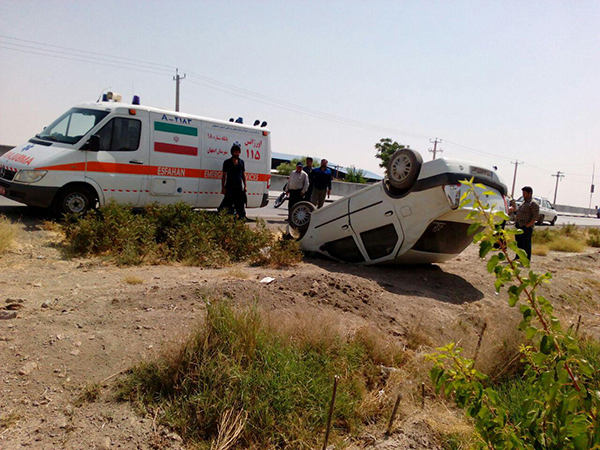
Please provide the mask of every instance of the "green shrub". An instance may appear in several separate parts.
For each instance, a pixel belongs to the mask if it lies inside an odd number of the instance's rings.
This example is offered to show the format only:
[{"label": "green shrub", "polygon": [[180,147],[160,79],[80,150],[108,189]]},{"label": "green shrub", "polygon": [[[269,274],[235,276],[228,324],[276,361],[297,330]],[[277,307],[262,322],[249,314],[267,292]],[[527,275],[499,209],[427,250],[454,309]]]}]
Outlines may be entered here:
[{"label": "green shrub", "polygon": [[355,183],[366,184],[366,180],[365,177],[366,173],[363,169],[358,169],[354,166],[347,167],[347,172],[343,180],[343,181]]},{"label": "green shrub", "polygon": [[263,249],[275,240],[262,221],[252,227],[228,214],[194,210],[188,205],[181,203],[163,206],[151,205],[140,212],[134,212],[130,207],[110,203],[97,211],[91,211],[83,216],[69,216],[62,226],[64,231],[66,253],[71,256],[104,255],[114,258],[118,264],[131,265],[144,263],[179,262],[190,265],[219,266],[234,262],[256,259]]},{"label": "green shrub", "polygon": [[400,348],[385,341],[385,351],[358,332],[352,339],[320,331],[304,335],[288,336],[268,325],[256,309],[235,311],[225,303],[217,301],[208,304],[205,325],[194,333],[180,349],[159,359],[137,365],[120,387],[120,398],[135,401],[144,409],[161,411],[160,420],[203,448],[216,439],[220,420],[229,411],[236,411],[246,416],[246,424],[241,433],[238,448],[272,448],[303,449],[314,448],[324,429],[334,376],[340,375],[333,423],[336,429],[352,433],[361,425],[357,411],[366,392],[382,387],[380,365],[397,366],[402,356]]}]

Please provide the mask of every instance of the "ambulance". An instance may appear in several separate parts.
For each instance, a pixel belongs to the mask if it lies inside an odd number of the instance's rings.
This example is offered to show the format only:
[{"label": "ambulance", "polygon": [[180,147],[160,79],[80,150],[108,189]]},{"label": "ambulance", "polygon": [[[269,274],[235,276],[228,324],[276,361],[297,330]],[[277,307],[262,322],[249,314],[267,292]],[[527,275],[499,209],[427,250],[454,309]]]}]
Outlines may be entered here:
[{"label": "ambulance", "polygon": [[270,183],[271,154],[270,135],[265,122],[256,121],[254,126],[244,125],[241,119],[224,121],[142,106],[136,95],[131,104],[122,103],[120,94],[107,93],[99,102],[79,105],[70,109],[24,144],[17,147],[0,157],[0,194],[14,201],[37,207],[52,207],[57,214],[81,213],[111,201],[139,208],[152,203],[166,204],[181,202],[200,208],[217,208],[222,201],[221,182],[223,161],[230,157],[231,146],[236,142],[242,150],[241,157],[245,162],[247,185],[247,208],[257,208],[267,206]]}]

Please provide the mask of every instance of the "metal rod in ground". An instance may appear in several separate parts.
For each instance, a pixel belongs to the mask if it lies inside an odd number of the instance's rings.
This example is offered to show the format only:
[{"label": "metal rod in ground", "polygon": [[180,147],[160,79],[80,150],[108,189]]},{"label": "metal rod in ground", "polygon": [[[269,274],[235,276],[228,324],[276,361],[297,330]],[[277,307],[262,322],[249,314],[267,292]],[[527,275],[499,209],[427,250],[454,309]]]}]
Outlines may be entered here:
[{"label": "metal rod in ground", "polygon": [[484,322],[484,324],[480,333],[474,356],[473,360],[476,361],[481,345],[483,337],[487,327],[487,322]]},{"label": "metal rod in ground", "polygon": [[391,434],[392,428],[398,409],[400,402],[402,398],[402,394],[400,393],[399,393],[396,400],[391,416],[389,422],[385,435],[388,436]]},{"label": "metal rod in ground", "polygon": [[425,384],[423,381],[421,385],[422,403],[422,409],[424,409],[425,399]]},{"label": "metal rod in ground", "polygon": [[575,333],[577,336],[580,326],[582,317],[583,316],[579,315],[576,328]]},{"label": "metal rod in ground", "polygon": [[327,422],[326,432],[323,446],[321,450],[326,450],[328,443],[329,436],[330,432],[332,418],[333,414],[336,395],[339,376],[335,375],[334,380],[333,391],[330,406]]}]

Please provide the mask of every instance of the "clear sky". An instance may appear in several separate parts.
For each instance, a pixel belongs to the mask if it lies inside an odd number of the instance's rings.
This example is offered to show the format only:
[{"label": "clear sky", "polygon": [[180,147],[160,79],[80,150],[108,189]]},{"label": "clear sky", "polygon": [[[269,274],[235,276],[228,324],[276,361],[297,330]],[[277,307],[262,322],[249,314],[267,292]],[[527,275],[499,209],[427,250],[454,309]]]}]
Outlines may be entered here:
[{"label": "clear sky", "polygon": [[[21,144],[74,104],[95,101],[105,87],[121,93],[128,101],[135,92],[146,105],[174,109],[174,67],[188,74],[181,87],[181,111],[221,119],[242,116],[247,121],[268,120],[274,152],[308,154],[382,173],[372,147],[380,138],[389,137],[420,151],[425,160],[431,159],[429,139],[442,138],[443,156],[496,166],[510,191],[515,159],[526,162],[518,168],[517,188],[530,183],[537,194],[553,199],[556,170],[567,173],[559,186],[557,203],[588,206],[592,163],[596,163],[596,184],[600,185],[600,1],[568,1],[266,1],[210,2],[1,0],[0,9],[0,144]],[[599,186],[592,204],[600,204]]]}]

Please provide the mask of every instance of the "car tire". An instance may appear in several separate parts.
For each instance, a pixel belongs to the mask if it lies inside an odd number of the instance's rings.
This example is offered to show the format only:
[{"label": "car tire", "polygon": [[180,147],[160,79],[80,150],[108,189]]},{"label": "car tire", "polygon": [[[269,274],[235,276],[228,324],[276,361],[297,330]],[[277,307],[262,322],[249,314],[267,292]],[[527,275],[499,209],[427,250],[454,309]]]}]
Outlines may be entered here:
[{"label": "car tire", "polygon": [[414,185],[419,175],[423,161],[420,154],[410,149],[402,149],[395,152],[391,158],[387,166],[387,179],[389,183],[393,188],[404,191],[410,190]]},{"label": "car tire", "polygon": [[556,215],[550,223],[551,226],[554,226],[556,223],[558,215],[557,217]]},{"label": "car tire", "polygon": [[310,223],[310,219],[312,214],[315,209],[315,205],[310,202],[304,201],[300,201],[293,206],[289,212],[289,223],[290,227],[296,230],[303,232],[307,230]]},{"label": "car tire", "polygon": [[59,217],[68,214],[84,214],[91,209],[95,208],[97,202],[97,198],[90,188],[87,188],[83,186],[74,186],[70,187],[66,187],[59,192],[55,200],[54,209],[55,214]]},{"label": "car tire", "polygon": [[543,215],[539,215],[537,223],[537,225],[543,225],[544,219],[545,216]]}]

